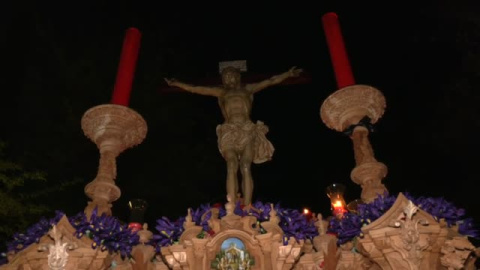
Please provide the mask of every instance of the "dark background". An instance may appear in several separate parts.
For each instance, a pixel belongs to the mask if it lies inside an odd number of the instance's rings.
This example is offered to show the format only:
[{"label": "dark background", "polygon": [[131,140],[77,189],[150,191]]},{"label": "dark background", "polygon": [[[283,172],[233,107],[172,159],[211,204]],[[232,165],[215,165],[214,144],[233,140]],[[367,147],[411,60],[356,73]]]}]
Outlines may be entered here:
[{"label": "dark background", "polygon": [[388,166],[389,172],[384,182],[391,193],[409,192],[417,196],[442,196],[467,210],[467,215],[479,220],[478,201],[478,162],[480,115],[480,10],[477,1],[441,1],[416,3],[381,1],[335,1],[308,5],[297,3],[264,5],[233,2],[218,6],[192,6],[185,3],[170,8],[158,2],[154,4],[98,1],[92,3],[85,1],[66,5],[41,2],[23,2],[7,3],[1,17],[2,78],[0,88],[1,139],[9,143],[8,156],[30,168],[47,172],[49,185],[59,185],[65,181],[78,180],[78,184],[43,199],[45,203],[70,215],[82,211],[88,202],[82,188],[95,177],[98,164],[98,151],[95,145],[83,135],[80,125],[82,114],[91,107],[109,102],[113,88],[124,34],[127,27],[136,26],[142,33],[142,42],[130,104],[147,121],[149,130],[144,143],[119,155],[117,183],[123,194],[114,205],[114,215],[123,220],[128,220],[127,201],[135,197],[148,200],[147,220],[153,225],[155,219],[165,216],[173,219],[186,214],[186,209],[208,203],[225,202],[225,164],[217,149],[215,127],[223,121],[215,98],[195,95],[168,88],[162,78],[173,77],[195,84],[219,84],[218,61],[247,59],[248,71],[243,75],[246,81],[278,74],[295,65],[305,70],[302,82],[278,85],[255,95],[252,119],[262,121],[271,128],[267,136],[276,148],[272,161],[253,166],[254,200],[280,202],[282,206],[300,209],[304,206],[328,216],[330,210],[325,188],[334,181],[346,184],[346,201],[359,197],[361,189],[350,180],[350,172],[355,166],[350,138],[325,127],[319,116],[319,109],[324,99],[337,89],[321,22],[322,15],[330,10],[338,13],[356,83],[371,85],[384,92],[388,108],[370,138],[377,158]]}]

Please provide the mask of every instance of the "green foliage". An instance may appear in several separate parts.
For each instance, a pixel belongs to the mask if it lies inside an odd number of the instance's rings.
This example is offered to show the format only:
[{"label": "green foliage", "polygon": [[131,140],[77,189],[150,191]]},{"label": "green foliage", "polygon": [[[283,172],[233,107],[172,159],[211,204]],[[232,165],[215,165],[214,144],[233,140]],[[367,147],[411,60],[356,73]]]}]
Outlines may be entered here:
[{"label": "green foliage", "polygon": [[28,170],[18,163],[8,159],[5,154],[7,143],[0,141],[0,237],[0,241],[4,246],[7,239],[9,239],[13,233],[23,231],[32,223],[38,220],[41,216],[50,214],[54,210],[42,203],[42,199],[71,185],[76,183],[76,181],[69,181],[56,187],[47,186],[46,172]]}]

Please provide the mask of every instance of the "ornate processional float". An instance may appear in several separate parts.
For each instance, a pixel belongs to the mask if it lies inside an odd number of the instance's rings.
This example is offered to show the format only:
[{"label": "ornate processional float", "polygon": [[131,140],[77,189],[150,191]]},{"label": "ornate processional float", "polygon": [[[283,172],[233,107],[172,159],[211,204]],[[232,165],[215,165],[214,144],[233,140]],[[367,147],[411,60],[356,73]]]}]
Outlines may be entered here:
[{"label": "ornate processional float", "polygon": [[[140,32],[134,28],[127,29],[112,102],[94,107],[85,112],[81,124],[84,134],[97,145],[100,155],[97,177],[84,188],[90,200],[82,213],[69,218],[61,212],[51,219],[43,219],[23,233],[17,233],[9,243],[5,261],[0,270],[21,269],[262,269],[474,269],[479,250],[470,242],[468,237],[477,237],[477,232],[463,210],[440,198],[413,197],[408,194],[390,195],[382,182],[387,173],[387,166],[376,159],[368,137],[374,124],[381,118],[386,107],[386,101],[382,93],[372,86],[356,84],[349,64],[336,14],[328,13],[323,16],[323,24],[337,82],[338,89],[325,100],[320,109],[320,116],[327,127],[346,134],[352,139],[356,164],[351,173],[351,179],[362,187],[361,198],[348,204],[343,199],[343,185],[333,184],[326,188],[332,205],[333,215],[326,218],[283,207],[278,204],[253,202],[253,180],[250,170],[251,163],[261,163],[269,160],[274,150],[267,138],[268,127],[261,121],[253,122],[250,117],[253,95],[258,91],[299,75],[303,70],[295,68],[257,83],[242,85],[238,68],[226,67],[222,73],[223,87],[195,86],[172,79],[165,79],[168,84],[193,93],[217,97],[225,121],[217,129],[219,149],[227,165],[226,188],[226,203],[222,205],[202,205],[195,209],[186,209],[184,217],[174,221],[162,216],[153,232],[143,222],[142,213],[147,205],[142,201],[134,201],[131,206],[136,218],[125,224],[112,216],[111,205],[121,196],[121,190],[116,184],[116,158],[124,151],[141,143],[147,135],[147,124],[139,113],[127,107],[140,43]],[[242,175],[242,185],[238,185],[237,175]]]}]

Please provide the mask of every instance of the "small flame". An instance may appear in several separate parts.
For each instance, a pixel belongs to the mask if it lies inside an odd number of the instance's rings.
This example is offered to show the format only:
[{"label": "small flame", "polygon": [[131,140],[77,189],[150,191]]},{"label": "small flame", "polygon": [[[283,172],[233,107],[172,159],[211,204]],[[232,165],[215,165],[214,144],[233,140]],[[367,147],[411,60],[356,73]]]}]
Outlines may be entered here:
[{"label": "small flame", "polygon": [[333,207],[336,208],[343,208],[343,205],[341,201],[339,200],[337,200],[337,202],[336,200],[334,204],[333,202]]},{"label": "small flame", "polygon": [[303,211],[304,214],[306,215],[310,214],[310,210],[306,208],[304,208]]}]

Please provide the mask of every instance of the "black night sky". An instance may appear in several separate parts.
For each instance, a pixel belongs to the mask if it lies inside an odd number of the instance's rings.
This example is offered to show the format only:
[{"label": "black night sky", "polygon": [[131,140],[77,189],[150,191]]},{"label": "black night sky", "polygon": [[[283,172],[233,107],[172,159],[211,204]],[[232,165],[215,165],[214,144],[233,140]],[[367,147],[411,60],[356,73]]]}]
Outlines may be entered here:
[{"label": "black night sky", "polygon": [[307,208],[329,215],[329,202],[324,190],[330,183],[339,182],[347,185],[346,200],[352,200],[360,196],[360,188],[350,180],[350,172],[355,166],[350,138],[326,127],[320,119],[319,110],[324,99],[337,88],[321,22],[323,13],[334,11],[338,14],[356,82],[374,86],[384,93],[388,107],[370,137],[377,159],[388,166],[389,172],[384,182],[391,193],[409,192],[417,196],[442,196],[467,210],[467,215],[480,221],[478,206],[480,106],[480,6],[474,1],[441,1],[412,5],[405,2],[373,1],[330,1],[337,4],[261,6],[238,2],[208,7],[181,6],[169,7],[156,4],[82,1],[70,6],[39,3],[7,5],[1,17],[2,78],[0,87],[1,139],[9,143],[8,157],[23,163],[26,167],[48,172],[49,183],[56,184],[76,179],[80,183],[44,200],[53,208],[74,214],[83,210],[87,202],[82,188],[95,177],[98,164],[98,151],[95,145],[83,135],[80,124],[82,114],[90,108],[110,101],[125,30],[133,25],[143,33],[130,106],[145,118],[149,129],[146,140],[135,148],[126,150],[119,156],[117,184],[123,192],[121,198],[114,203],[113,214],[124,220],[128,219],[127,201],[135,197],[148,200],[147,220],[152,223],[163,215],[173,219],[186,214],[186,209],[208,203],[225,202],[225,164],[217,149],[215,127],[223,120],[215,98],[195,95],[168,88],[162,78],[173,77],[194,84],[219,83],[218,62],[228,60],[247,60],[248,69],[243,78],[266,78],[297,66],[305,70],[303,83],[278,85],[257,93],[255,97],[252,119],[262,121],[271,128],[267,136],[276,148],[273,160],[252,168],[255,183],[254,200],[277,202],[288,208]]}]

